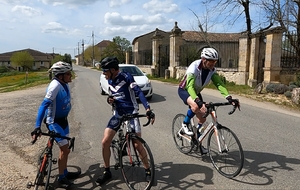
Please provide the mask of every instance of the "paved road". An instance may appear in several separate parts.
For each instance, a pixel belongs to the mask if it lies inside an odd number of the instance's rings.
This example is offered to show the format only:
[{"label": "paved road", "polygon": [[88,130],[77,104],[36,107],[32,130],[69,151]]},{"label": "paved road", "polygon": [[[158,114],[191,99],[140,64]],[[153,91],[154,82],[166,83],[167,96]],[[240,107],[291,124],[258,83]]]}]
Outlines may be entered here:
[{"label": "paved road", "polygon": [[[299,139],[300,130],[298,126],[300,122],[300,113],[294,113],[268,103],[262,103],[240,97],[242,110],[230,116],[226,113],[232,108],[224,107],[218,109],[218,118],[220,123],[232,129],[238,136],[243,146],[245,154],[245,165],[240,175],[231,180],[220,175],[213,167],[207,158],[196,154],[185,155],[176,150],[171,134],[171,123],[174,116],[178,113],[186,113],[186,108],[177,95],[177,90],[176,86],[159,82],[153,81],[154,91],[153,98],[150,103],[156,115],[156,121],[154,125],[143,129],[143,137],[148,143],[152,149],[156,165],[156,183],[153,189],[269,189],[298,189],[300,185],[299,176],[300,176]],[[111,116],[110,107],[106,102],[106,96],[100,95],[99,86],[99,78],[100,72],[89,68],[75,66],[76,78],[72,84],[73,106],[71,115],[72,123],[71,134],[76,136],[76,147],[70,158],[70,164],[82,168],[83,176],[75,181],[76,189],[127,189],[120,175],[120,171],[112,170],[114,177],[105,187],[99,187],[94,181],[102,172],[101,140],[106,123]],[[216,90],[205,90],[202,95],[206,101],[221,101],[225,100]],[[140,105],[141,113],[145,110]]]}]

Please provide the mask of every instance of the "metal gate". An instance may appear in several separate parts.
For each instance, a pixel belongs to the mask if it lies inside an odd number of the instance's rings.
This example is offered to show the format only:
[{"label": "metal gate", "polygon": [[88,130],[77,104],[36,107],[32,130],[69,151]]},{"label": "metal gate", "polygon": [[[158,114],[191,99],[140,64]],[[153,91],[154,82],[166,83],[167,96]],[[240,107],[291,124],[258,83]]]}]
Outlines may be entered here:
[{"label": "metal gate", "polygon": [[157,77],[165,77],[165,70],[168,69],[169,65],[169,52],[170,46],[168,45],[159,45],[159,51],[158,68],[158,74],[159,76]]}]

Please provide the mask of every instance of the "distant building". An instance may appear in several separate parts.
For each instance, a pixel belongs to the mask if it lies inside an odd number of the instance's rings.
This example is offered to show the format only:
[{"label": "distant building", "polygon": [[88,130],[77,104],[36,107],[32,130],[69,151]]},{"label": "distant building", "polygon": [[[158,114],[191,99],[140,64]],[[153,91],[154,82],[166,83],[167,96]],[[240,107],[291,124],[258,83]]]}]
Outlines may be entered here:
[{"label": "distant building", "polygon": [[0,66],[3,66],[20,71],[24,70],[23,69],[22,67],[16,66],[12,66],[10,59],[13,54],[18,52],[27,51],[34,59],[32,70],[49,69],[51,65],[51,62],[54,56],[58,54],[48,53],[44,53],[36,50],[30,49],[22,49],[24,50],[19,50],[10,52],[2,53],[0,55]]},{"label": "distant building", "polygon": [[[111,43],[112,43],[111,41],[107,40],[103,40],[94,46],[95,50],[96,53],[97,49],[100,53],[100,57],[99,59],[96,55],[95,57],[95,61],[100,61],[102,52],[103,52],[106,47]],[[84,57],[82,53],[75,56],[76,61],[76,65],[81,65],[92,66],[91,64],[93,63],[87,63],[85,59],[83,62]]]}]

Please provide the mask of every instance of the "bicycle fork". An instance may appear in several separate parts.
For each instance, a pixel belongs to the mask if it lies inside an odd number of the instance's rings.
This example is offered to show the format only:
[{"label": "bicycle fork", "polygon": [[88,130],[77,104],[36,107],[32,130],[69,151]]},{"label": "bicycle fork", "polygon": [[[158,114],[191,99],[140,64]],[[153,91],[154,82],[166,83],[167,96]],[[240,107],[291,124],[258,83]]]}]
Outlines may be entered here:
[{"label": "bicycle fork", "polygon": [[[227,153],[229,150],[225,141],[225,138],[222,133],[220,129],[219,131],[219,125],[221,124],[216,124],[218,125],[213,127],[215,128],[213,129],[215,134],[218,146],[219,152],[222,153]],[[222,149],[223,148],[225,149]]]}]

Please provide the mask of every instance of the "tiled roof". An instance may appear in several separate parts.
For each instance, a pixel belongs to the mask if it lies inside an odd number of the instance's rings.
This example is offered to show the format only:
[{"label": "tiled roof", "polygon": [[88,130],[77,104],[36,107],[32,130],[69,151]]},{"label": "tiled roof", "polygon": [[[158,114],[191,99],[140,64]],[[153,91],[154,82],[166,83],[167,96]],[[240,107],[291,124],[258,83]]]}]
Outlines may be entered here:
[{"label": "tiled roof", "polygon": [[[207,37],[210,42],[236,42],[240,40],[238,39],[242,36],[241,33],[207,33]],[[183,31],[183,32],[182,36],[185,41],[192,42],[198,42],[205,41],[205,35],[202,33],[195,31]]]},{"label": "tiled roof", "polygon": [[113,43],[111,41],[107,40],[103,40],[97,44],[95,45],[100,48],[101,47],[106,47],[111,43]]},{"label": "tiled roof", "polygon": [[10,56],[15,53],[17,52],[26,51],[31,55],[34,56],[45,56],[49,55],[48,53],[44,53],[39,51],[28,48],[29,49],[18,50],[10,52],[8,52],[0,54],[0,56]]},{"label": "tiled roof", "polygon": [[[52,59],[52,53],[45,53],[35,50],[31,49],[27,48],[29,49],[18,50],[10,52],[8,52],[0,54],[0,61],[9,61],[11,56],[15,53],[23,51],[27,51],[35,60],[36,61],[48,61]],[[55,53],[54,55],[56,55]]]}]

